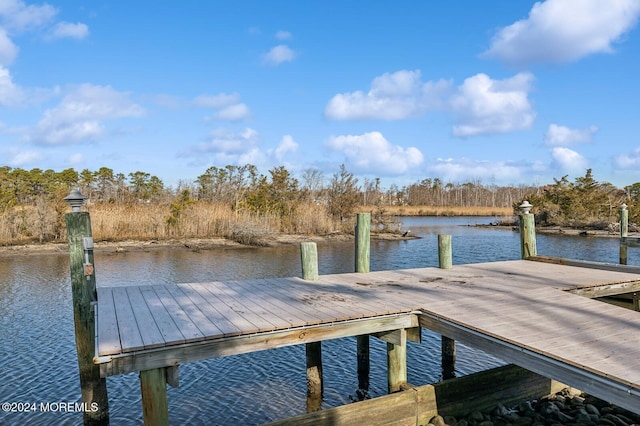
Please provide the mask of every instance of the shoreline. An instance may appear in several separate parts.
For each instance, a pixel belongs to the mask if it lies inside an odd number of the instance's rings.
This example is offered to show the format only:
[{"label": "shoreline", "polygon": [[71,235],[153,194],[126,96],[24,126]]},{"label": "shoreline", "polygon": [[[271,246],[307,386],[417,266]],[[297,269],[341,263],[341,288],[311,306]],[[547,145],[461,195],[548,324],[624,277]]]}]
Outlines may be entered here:
[{"label": "shoreline", "polygon": [[[317,235],[276,234],[265,236],[259,239],[256,244],[245,244],[221,237],[205,238],[160,239],[144,240],[127,239],[120,241],[95,241],[96,254],[111,254],[133,252],[145,252],[163,249],[183,249],[197,252],[202,250],[223,249],[237,249],[279,247],[298,244],[305,242],[327,243],[354,240],[354,235],[346,233],[337,232],[331,234]],[[66,241],[58,242],[10,244],[0,246],[0,257],[6,257],[30,254],[68,254],[68,246]],[[542,234],[553,234],[571,236],[607,238],[620,238],[619,233],[606,230],[588,230],[554,226],[552,227],[536,227],[536,232]],[[371,240],[408,240],[420,238],[412,235],[407,236],[397,233],[371,233]],[[465,225],[483,228],[500,229],[517,232],[517,225]],[[628,236],[640,236],[639,233],[630,232]]]},{"label": "shoreline", "polygon": [[[95,241],[95,254],[114,254],[132,252],[146,252],[165,249],[182,249],[196,252],[205,250],[220,249],[241,249],[279,247],[293,245],[305,242],[327,243],[354,240],[354,235],[343,233],[335,233],[333,234],[308,236],[310,235],[282,234],[267,236],[259,240],[257,244],[243,244],[223,237],[208,238],[156,239],[150,240],[140,240],[130,239],[119,241]],[[30,243],[0,246],[0,257],[7,257],[34,254],[42,255],[49,254],[68,254],[68,245],[66,241],[60,242]],[[371,233],[371,240],[411,240],[419,237],[390,233]]]}]

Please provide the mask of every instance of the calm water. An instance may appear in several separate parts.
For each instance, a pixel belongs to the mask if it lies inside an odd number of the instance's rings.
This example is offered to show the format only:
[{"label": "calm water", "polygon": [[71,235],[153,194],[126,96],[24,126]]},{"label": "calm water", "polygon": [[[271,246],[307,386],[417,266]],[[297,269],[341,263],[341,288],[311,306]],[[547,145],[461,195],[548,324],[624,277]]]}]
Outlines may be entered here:
[{"label": "calm water", "polygon": [[[75,349],[68,258],[63,254],[0,258],[0,402],[24,402],[33,403],[80,402],[80,394]],[[175,424],[251,425],[304,413],[306,390],[304,345],[180,365],[180,388],[168,388],[170,419]],[[298,246],[281,248],[221,249],[195,253],[186,249],[165,250],[152,252],[102,255],[97,251],[95,256],[97,285],[156,284],[270,277],[300,276]],[[492,222],[494,218],[406,218],[402,226],[421,238],[407,241],[373,241],[371,247],[371,270],[378,270],[437,266],[437,234],[452,234],[453,264],[516,259],[520,258],[518,233],[506,230],[466,226]],[[323,342],[323,363],[325,379],[325,408],[349,403],[357,388],[355,339],[347,338]],[[619,250],[618,239],[538,235],[538,253],[546,255],[617,263]],[[142,420],[139,381],[136,373],[107,378],[112,425],[140,424]],[[438,381],[441,375],[439,359],[440,336],[423,330],[423,344],[408,343],[408,381],[417,385]],[[318,245],[320,274],[354,271],[353,242]],[[0,424],[82,424],[80,413],[4,413],[0,411]],[[371,338],[371,396],[386,394],[386,343]],[[462,375],[503,364],[501,360],[458,344],[457,374]],[[629,249],[629,264],[640,264],[640,250]]]}]

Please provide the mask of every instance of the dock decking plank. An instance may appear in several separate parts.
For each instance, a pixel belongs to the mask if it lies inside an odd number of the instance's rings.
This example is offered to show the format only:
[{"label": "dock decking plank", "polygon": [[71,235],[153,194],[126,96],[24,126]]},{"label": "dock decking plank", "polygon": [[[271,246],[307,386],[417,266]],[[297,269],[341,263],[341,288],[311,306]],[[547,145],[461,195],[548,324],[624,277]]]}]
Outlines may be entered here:
[{"label": "dock decking plank", "polygon": [[181,306],[167,288],[169,286],[176,286],[172,284],[167,285],[156,285],[152,286],[154,291],[184,338],[186,342],[192,342],[202,340],[204,339],[204,335],[190,317],[187,312],[184,311]]},{"label": "dock decking plank", "polygon": [[164,340],[165,345],[174,344],[180,344],[185,342],[185,338],[158,296],[154,290],[152,285],[146,285],[144,286],[140,286],[140,291],[159,330]]},{"label": "dock decking plank", "polygon": [[132,351],[144,349],[143,337],[138,326],[134,312],[127,292],[127,288],[123,287],[114,287],[112,290],[113,300],[116,312],[116,316],[118,321],[118,329],[120,336],[120,340],[123,351]]},{"label": "dock decking plank", "polygon": [[234,309],[233,305],[236,305],[235,301],[227,297],[223,294],[218,294],[217,286],[225,284],[218,282],[212,282],[214,283],[192,284],[193,286],[200,294],[204,298],[218,310],[228,321],[232,323],[244,333],[248,334],[257,332],[260,330],[260,326],[249,320],[250,314],[245,312],[241,309],[236,308]]},{"label": "dock decking plank", "polygon": [[111,288],[97,287],[97,297],[100,302],[96,308],[98,312],[97,320],[98,334],[99,338],[98,343],[98,354],[109,355],[117,354],[122,352],[122,347],[120,341],[120,335],[118,331],[116,312]]},{"label": "dock decking plank", "polygon": [[232,323],[207,300],[200,294],[201,291],[205,291],[196,284],[189,283],[191,284],[179,284],[179,286],[189,290],[184,292],[189,298],[198,308],[208,320],[221,330],[221,337],[227,337],[241,334],[243,330]]},{"label": "dock decking plank", "polygon": [[[149,349],[161,347],[165,345],[165,340],[160,331],[152,315],[140,290],[140,286],[126,287],[127,294],[131,304],[134,309],[134,313],[138,327],[140,331],[145,349]],[[133,348],[125,348],[123,344],[123,351],[131,351],[136,350]]]},{"label": "dock decking plank", "polygon": [[205,338],[222,335],[223,333],[220,328],[205,315],[197,304],[189,297],[191,292],[195,292],[191,288],[180,284],[174,285],[167,285],[166,288],[180,306],[198,328]]}]

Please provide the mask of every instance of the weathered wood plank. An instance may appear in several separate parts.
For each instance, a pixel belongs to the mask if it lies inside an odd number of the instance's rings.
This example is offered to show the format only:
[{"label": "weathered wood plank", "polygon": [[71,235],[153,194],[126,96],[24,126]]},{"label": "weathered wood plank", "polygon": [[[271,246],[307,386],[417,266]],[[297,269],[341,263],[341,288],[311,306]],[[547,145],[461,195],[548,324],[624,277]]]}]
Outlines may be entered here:
[{"label": "weathered wood plank", "polygon": [[[190,284],[179,284],[180,287],[184,289],[186,295],[198,308],[208,320],[221,330],[222,337],[226,337],[241,334],[242,332],[241,328],[232,323],[200,294],[200,292],[207,292],[201,286]],[[216,337],[215,334],[209,337]]]},{"label": "weathered wood plank", "polygon": [[[152,315],[141,292],[141,286],[126,287],[127,295],[132,306],[138,327],[140,331],[145,349],[150,349],[165,346],[165,340]],[[132,348],[126,348],[126,351],[132,351]],[[123,346],[123,350],[125,350],[124,345]]]},{"label": "weathered wood plank", "polygon": [[167,285],[166,288],[180,306],[198,328],[205,338],[217,336],[221,336],[224,334],[219,327],[206,316],[198,305],[189,297],[191,293],[194,293],[193,288],[180,284],[174,285]]},{"label": "weathered wood plank", "polygon": [[112,292],[116,312],[116,316],[118,320],[118,328],[123,351],[132,351],[144,349],[144,344],[143,337],[138,326],[134,312],[127,293],[127,288],[123,287],[113,287]]},{"label": "weathered wood plank", "polygon": [[186,340],[178,327],[168,312],[152,286],[146,285],[148,286],[141,286],[140,291],[159,330],[165,342],[165,345],[172,344],[184,343]]},{"label": "weathered wood plank", "polygon": [[368,333],[403,328],[418,327],[418,320],[416,316],[411,314],[396,315],[355,320],[338,323],[332,323],[326,327],[305,327],[248,335],[241,335],[197,342],[165,348],[161,350],[141,352],[124,356],[114,356],[109,363],[101,364],[100,369],[103,377],[150,369],[213,358],[240,354],[262,350],[344,337],[355,336]]},{"label": "weathered wood plank", "polygon": [[[152,287],[158,298],[177,327],[184,338],[184,342],[203,340],[204,336],[195,323],[190,318],[188,314],[186,313],[168,290],[166,285],[154,285]],[[175,285],[168,285],[173,287]]]},{"label": "weathered wood plank", "polygon": [[225,284],[216,282],[217,283],[193,284],[193,287],[199,291],[200,295],[206,299],[211,304],[230,322],[240,329],[244,333],[255,333],[260,330],[260,326],[249,319],[251,315],[238,306],[234,299],[228,297],[220,292],[216,287]]},{"label": "weathered wood plank", "polygon": [[[264,289],[252,289],[254,296],[258,299],[270,310],[274,312],[278,312],[283,319],[283,324],[290,328],[306,326],[305,325],[319,324],[323,321],[319,316],[308,310],[303,310],[296,306],[290,303],[285,303],[279,296],[279,294],[276,290],[263,288]],[[263,285],[267,286],[270,284],[264,281]],[[238,283],[244,287],[245,283]]]},{"label": "weathered wood plank", "polygon": [[112,292],[110,288],[97,287],[97,291],[98,299],[100,302],[96,308],[98,313],[97,323],[99,340],[98,341],[98,355],[101,356],[121,353],[122,349],[118,329],[116,313]]},{"label": "weathered wood plank", "polygon": [[400,392],[342,406],[268,423],[269,426],[301,425],[354,426],[376,424],[409,425],[425,425],[436,415],[463,417],[474,411],[490,410],[499,404],[510,406],[526,400],[536,399],[560,391],[565,385],[513,365],[509,365],[430,385],[421,386]]}]

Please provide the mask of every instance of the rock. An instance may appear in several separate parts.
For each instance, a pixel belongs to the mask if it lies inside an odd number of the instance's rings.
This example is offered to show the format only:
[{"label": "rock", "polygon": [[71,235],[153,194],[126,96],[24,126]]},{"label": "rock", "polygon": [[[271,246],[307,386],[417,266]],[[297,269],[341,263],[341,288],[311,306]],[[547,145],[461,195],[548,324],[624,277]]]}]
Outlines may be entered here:
[{"label": "rock", "polygon": [[459,426],[459,424],[456,418],[452,416],[444,416],[444,420],[447,425],[450,426]]},{"label": "rock", "polygon": [[586,404],[585,407],[586,412],[589,414],[594,414],[598,416],[600,416],[600,413],[597,407],[591,404]]},{"label": "rock", "polygon": [[520,414],[524,414],[528,415],[529,414],[533,414],[535,411],[532,405],[532,401],[527,401],[520,403],[517,408],[517,410]]},{"label": "rock", "polygon": [[547,417],[550,416],[555,413],[559,412],[559,410],[555,403],[547,400],[547,401],[542,402],[537,408],[537,412],[542,415]]},{"label": "rock", "polygon": [[574,419],[573,417],[569,415],[562,412],[563,411],[558,411],[553,414],[553,415],[556,419],[563,423],[568,423],[573,421]]},{"label": "rock", "polygon": [[626,422],[622,420],[619,416],[612,414],[606,414],[602,416],[600,420],[602,421],[602,420],[606,419],[612,422],[617,426],[629,426],[629,423]]},{"label": "rock", "polygon": [[469,416],[469,420],[470,422],[473,421],[476,423],[478,423],[484,421],[484,416],[481,412],[477,411],[473,411]]},{"label": "rock", "polygon": [[526,416],[519,416],[517,420],[514,423],[514,425],[519,426],[529,426],[533,424],[533,420],[532,417]]},{"label": "rock", "polygon": [[447,426],[443,417],[439,415],[437,415],[430,420],[430,424],[431,424],[434,426]]},{"label": "rock", "polygon": [[499,404],[491,413],[492,416],[496,416],[503,417],[509,414],[510,412],[503,404]]}]

